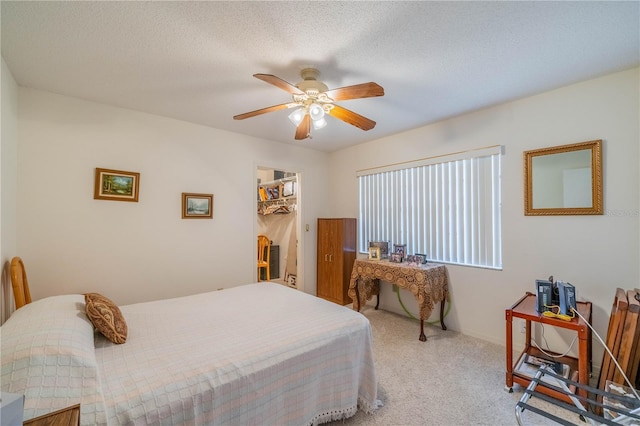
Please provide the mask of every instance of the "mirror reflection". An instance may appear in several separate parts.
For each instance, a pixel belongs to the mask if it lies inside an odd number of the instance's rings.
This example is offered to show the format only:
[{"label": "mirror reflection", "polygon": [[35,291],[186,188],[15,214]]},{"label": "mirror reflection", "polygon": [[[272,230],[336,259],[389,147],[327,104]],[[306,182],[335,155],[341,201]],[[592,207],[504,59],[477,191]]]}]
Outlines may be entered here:
[{"label": "mirror reflection", "polygon": [[525,152],[525,215],[534,215],[602,214],[601,140],[593,141]]}]

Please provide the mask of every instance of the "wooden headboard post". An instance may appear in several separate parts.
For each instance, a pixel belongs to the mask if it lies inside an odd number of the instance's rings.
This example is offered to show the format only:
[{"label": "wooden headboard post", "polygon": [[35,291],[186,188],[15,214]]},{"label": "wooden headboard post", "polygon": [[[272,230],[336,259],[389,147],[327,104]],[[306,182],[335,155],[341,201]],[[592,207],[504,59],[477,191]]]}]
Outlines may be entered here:
[{"label": "wooden headboard post", "polygon": [[20,257],[14,257],[11,261],[10,269],[12,285],[12,289],[14,294],[15,306],[16,310],[27,304],[32,302],[26,273],[23,262]]}]

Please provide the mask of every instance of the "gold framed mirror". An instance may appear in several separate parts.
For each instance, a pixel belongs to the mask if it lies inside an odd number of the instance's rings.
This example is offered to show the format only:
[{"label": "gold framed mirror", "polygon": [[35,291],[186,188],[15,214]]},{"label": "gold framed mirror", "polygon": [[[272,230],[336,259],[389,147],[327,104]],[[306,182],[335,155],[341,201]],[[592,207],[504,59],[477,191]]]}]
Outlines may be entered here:
[{"label": "gold framed mirror", "polygon": [[534,150],[524,152],[524,169],[525,215],[603,215],[602,152],[602,140],[595,140],[586,142]]}]

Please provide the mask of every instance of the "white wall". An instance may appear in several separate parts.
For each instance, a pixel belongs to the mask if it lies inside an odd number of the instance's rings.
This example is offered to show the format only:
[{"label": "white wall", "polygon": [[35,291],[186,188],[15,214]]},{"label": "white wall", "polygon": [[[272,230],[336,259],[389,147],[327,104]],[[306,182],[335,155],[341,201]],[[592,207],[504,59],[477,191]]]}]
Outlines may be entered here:
[{"label": "white wall", "polygon": [[[304,148],[252,138],[193,124],[20,87],[18,95],[18,236],[17,253],[25,260],[34,299],[61,293],[102,292],[119,304],[124,304],[190,294],[256,281],[256,166],[266,164],[278,169],[299,171],[311,196],[301,208],[302,221],[314,224],[316,217],[325,214],[322,201],[328,193],[324,178],[328,173],[328,155]],[[93,200],[95,167],[140,172],[139,203]],[[213,220],[181,219],[181,192],[214,193]],[[315,295],[315,231],[314,227],[303,238],[305,291]]]},{"label": "white wall", "polygon": [[9,263],[12,257],[16,255],[16,210],[17,176],[17,143],[18,133],[17,129],[18,89],[17,85],[3,58],[2,59],[0,75],[1,75],[1,132],[0,155],[0,258],[2,273],[0,280],[1,287],[0,298],[0,324],[8,317],[13,304],[10,288]]},{"label": "white wall", "polygon": [[[504,310],[533,286],[534,279],[552,274],[576,284],[579,298],[593,301],[595,328],[604,335],[615,287],[637,288],[640,275],[639,177],[639,69],[633,69],[487,109],[327,155],[302,148],[252,138],[192,124],[24,88],[18,89],[18,125],[6,129],[4,104],[15,102],[15,95],[5,99],[5,84],[16,85],[3,74],[2,179],[2,259],[20,254],[27,264],[34,299],[60,293],[102,291],[121,304],[193,293],[250,282],[255,279],[255,195],[256,167],[263,166],[300,172],[302,222],[311,228],[301,236],[305,291],[315,295],[316,217],[357,217],[357,185],[355,170],[497,144],[506,145],[503,161],[503,243],[504,271],[448,266],[453,306],[445,322],[451,329],[504,344]],[[594,139],[604,140],[604,216],[524,217],[522,151]],[[96,166],[141,172],[139,204],[93,200],[93,173]],[[180,220],[180,192],[214,192],[215,196],[214,219],[210,220]],[[12,233],[10,202],[5,203],[5,186],[17,185],[17,245],[15,253],[4,245],[6,232]],[[403,312],[389,286],[383,286],[381,305],[386,309]],[[18,166],[4,158],[11,135],[18,134]],[[413,313],[418,311],[410,294],[403,292],[403,301]],[[600,360],[602,349],[594,344],[594,366]]]},{"label": "white wall", "polygon": [[[527,291],[534,291],[534,280],[552,275],[576,285],[579,300],[592,300],[594,325],[602,337],[606,336],[609,315],[616,287],[628,289],[639,286],[639,176],[638,169],[639,147],[639,69],[636,68],[444,121],[411,131],[331,153],[331,193],[335,200],[333,215],[358,217],[356,170],[498,144],[504,145],[502,184],[503,270],[497,271],[448,265],[452,308],[445,322],[451,329],[503,344],[505,337],[505,310]],[[523,151],[585,141],[603,139],[605,216],[524,216],[523,175]],[[381,307],[403,313],[402,309],[389,286],[383,286]],[[417,306],[410,293],[402,292],[402,300],[417,316]],[[602,347],[594,343],[594,367],[601,358]],[[384,117],[379,117],[379,125],[384,125]]]}]

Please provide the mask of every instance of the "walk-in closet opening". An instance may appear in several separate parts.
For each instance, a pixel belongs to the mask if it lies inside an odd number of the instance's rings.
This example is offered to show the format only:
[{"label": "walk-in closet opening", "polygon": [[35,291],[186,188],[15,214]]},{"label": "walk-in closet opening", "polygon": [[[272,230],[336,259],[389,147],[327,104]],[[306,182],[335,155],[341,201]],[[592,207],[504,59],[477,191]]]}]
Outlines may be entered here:
[{"label": "walk-in closet opening", "polygon": [[302,285],[299,273],[298,262],[299,230],[299,175],[295,172],[278,170],[271,168],[257,167],[257,229],[256,242],[261,234],[268,238],[268,246],[256,246],[258,253],[257,281],[271,281],[299,289]]}]

